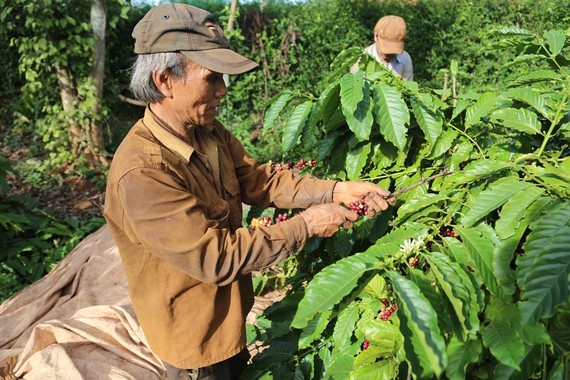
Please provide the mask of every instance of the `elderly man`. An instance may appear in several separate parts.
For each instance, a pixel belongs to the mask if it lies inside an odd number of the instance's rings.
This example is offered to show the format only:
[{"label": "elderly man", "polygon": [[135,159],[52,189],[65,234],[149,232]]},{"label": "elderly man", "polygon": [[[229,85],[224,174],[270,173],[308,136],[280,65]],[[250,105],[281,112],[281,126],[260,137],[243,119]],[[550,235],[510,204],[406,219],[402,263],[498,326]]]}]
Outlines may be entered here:
[{"label": "elderly man", "polygon": [[[122,259],[135,312],[153,352],[167,364],[187,370],[192,379],[236,379],[246,366],[249,355],[246,348],[245,319],[253,303],[251,272],[276,264],[302,248],[310,236],[329,237],[341,227],[350,228],[359,215],[340,205],[365,200],[371,214],[387,209],[394,201],[386,190],[367,182],[338,182],[294,176],[290,171],[275,171],[268,165],[259,163],[246,152],[241,143],[216,118],[222,97],[228,93],[222,74],[241,74],[255,69],[257,64],[231,50],[219,26],[209,12],[191,6],[180,4],[165,4],[151,9],[134,28],[136,61],[133,67],[131,88],[134,95],[148,104],[143,118],[135,124],[117,149],[109,172],[104,213]],[[306,210],[284,222],[252,230],[242,227],[242,202],[263,207],[301,208]]]},{"label": "elderly man", "polygon": [[[379,19],[374,29],[374,39],[375,43],[366,48],[365,52],[374,57],[378,62],[383,64],[396,75],[405,80],[413,80],[413,66],[411,56],[404,49],[404,44],[406,36],[406,24],[403,18],[392,15],[388,15]],[[356,72],[358,69],[358,63],[351,67],[351,72]]]}]

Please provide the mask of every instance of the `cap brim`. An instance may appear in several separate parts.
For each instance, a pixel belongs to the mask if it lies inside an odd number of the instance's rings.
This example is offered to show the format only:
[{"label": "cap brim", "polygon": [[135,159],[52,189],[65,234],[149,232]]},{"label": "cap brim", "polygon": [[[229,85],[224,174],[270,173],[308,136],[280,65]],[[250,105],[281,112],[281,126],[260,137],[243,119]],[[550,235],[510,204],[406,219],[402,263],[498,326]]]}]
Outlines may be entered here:
[{"label": "cap brim", "polygon": [[378,39],[380,50],[383,54],[397,54],[399,55],[403,53],[404,49],[404,43],[402,42],[398,42],[390,41],[382,39]]},{"label": "cap brim", "polygon": [[229,49],[210,49],[212,50],[190,51],[180,51],[186,56],[198,64],[212,71],[224,74],[242,74],[253,70],[257,68],[258,64]]}]

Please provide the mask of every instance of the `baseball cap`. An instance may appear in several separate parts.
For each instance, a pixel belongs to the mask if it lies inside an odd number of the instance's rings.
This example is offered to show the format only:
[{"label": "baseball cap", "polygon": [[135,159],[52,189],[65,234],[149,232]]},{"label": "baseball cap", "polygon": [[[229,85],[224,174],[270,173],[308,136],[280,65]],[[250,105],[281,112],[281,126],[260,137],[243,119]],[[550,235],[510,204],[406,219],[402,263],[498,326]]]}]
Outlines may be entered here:
[{"label": "baseball cap", "polygon": [[230,49],[229,44],[221,28],[211,13],[190,5],[173,3],[171,4],[163,4],[150,9],[134,28],[132,35],[135,40],[134,50],[135,54],[145,54],[165,52],[180,52],[198,64],[212,71],[225,74],[238,74],[250,71],[258,67],[256,63]]},{"label": "baseball cap", "polygon": [[406,24],[403,18],[392,15],[388,15],[379,19],[374,29],[374,31],[377,36],[377,42],[380,51],[385,54],[402,54],[404,49],[404,43],[406,35]]}]

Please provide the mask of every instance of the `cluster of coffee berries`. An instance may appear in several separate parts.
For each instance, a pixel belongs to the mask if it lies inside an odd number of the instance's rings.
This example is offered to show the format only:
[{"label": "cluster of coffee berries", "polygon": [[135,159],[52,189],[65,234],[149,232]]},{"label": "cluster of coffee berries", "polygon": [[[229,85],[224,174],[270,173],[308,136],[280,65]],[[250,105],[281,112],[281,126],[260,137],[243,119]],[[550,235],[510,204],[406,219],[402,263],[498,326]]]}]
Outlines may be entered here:
[{"label": "cluster of coffee berries", "polygon": [[457,238],[457,237],[452,227],[442,227],[440,230],[440,232],[441,236],[446,237],[448,237]]},{"label": "cluster of coffee berries", "polygon": [[289,215],[286,213],[280,213],[275,217],[275,221],[272,220],[271,217],[267,216],[252,219],[249,226],[251,230],[255,230],[258,226],[268,227],[274,224],[280,223],[285,221],[289,219]]},{"label": "cluster of coffee berries", "polygon": [[381,309],[378,316],[384,321],[387,321],[390,317],[397,309],[397,305],[394,299],[391,303],[385,298],[382,298],[381,301],[384,305]]},{"label": "cluster of coffee berries", "polygon": [[300,159],[298,163],[295,165],[297,169],[301,170],[308,166],[311,167],[316,167],[316,159],[312,158],[308,161],[307,161],[304,159]]},{"label": "cluster of coffee berries", "polygon": [[268,216],[264,216],[266,217],[253,218],[250,223],[250,229],[254,230],[258,227],[267,227],[272,225],[273,223],[272,219]]},{"label": "cluster of coffee berries", "polygon": [[285,170],[289,170],[293,168],[293,164],[289,163],[291,162],[282,163],[284,162],[279,163],[275,163],[270,161],[270,165],[273,170],[280,171]]},{"label": "cluster of coffee berries", "polygon": [[409,266],[412,268],[413,268],[417,267],[420,261],[418,257],[410,257],[408,261]]},{"label": "cluster of coffee berries", "polygon": [[366,338],[365,338],[361,346],[361,349],[364,350],[368,349],[370,347],[370,343],[368,339]]},{"label": "cluster of coffee berries", "polygon": [[307,167],[312,167],[312,168],[316,167],[317,162],[316,159],[312,158],[308,160],[308,161],[304,159],[300,159],[296,164],[294,164],[290,162],[285,162],[275,163],[270,161],[270,166],[271,164],[272,169],[279,171],[286,170],[290,170],[294,168],[292,167],[295,167],[300,170],[301,170]]},{"label": "cluster of coffee berries", "polygon": [[356,202],[351,202],[349,205],[349,209],[354,212],[355,212],[359,215],[367,215],[368,213],[368,205],[363,202],[359,201],[354,201]]}]

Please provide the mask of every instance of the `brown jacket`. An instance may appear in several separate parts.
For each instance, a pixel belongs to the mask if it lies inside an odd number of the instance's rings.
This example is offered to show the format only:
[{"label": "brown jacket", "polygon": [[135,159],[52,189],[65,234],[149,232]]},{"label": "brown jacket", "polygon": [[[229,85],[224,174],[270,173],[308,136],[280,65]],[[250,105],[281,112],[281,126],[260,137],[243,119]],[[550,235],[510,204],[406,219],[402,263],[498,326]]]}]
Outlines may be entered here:
[{"label": "brown jacket", "polygon": [[307,229],[302,217],[296,216],[284,222],[252,231],[242,227],[242,202],[263,207],[305,208],[315,204],[331,202],[335,182],[294,176],[290,171],[273,171],[269,165],[261,165],[246,153],[241,143],[218,121],[209,127],[196,127],[196,137],[206,153],[200,153],[162,128],[147,107],[144,118],[135,124],[116,151],[109,173],[104,214],[118,247],[127,277],[131,299],[139,321],[151,348],[163,361],[180,368],[198,368],[222,361],[238,353],[246,346],[245,319],[253,303],[253,293],[250,272],[276,264],[303,247],[307,238]]}]

